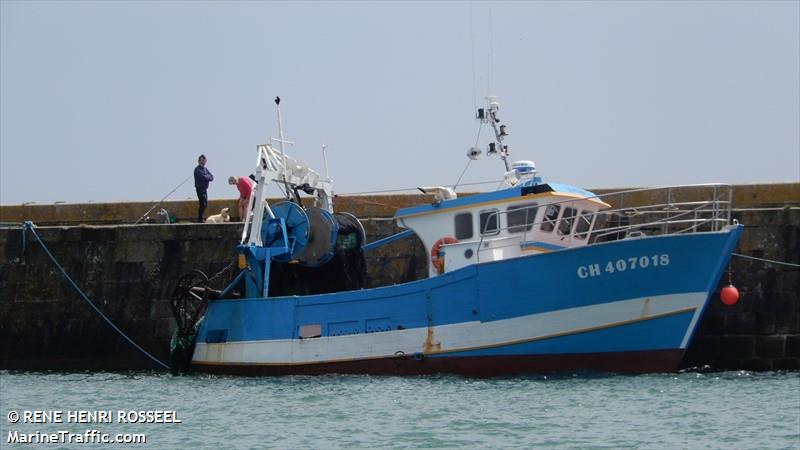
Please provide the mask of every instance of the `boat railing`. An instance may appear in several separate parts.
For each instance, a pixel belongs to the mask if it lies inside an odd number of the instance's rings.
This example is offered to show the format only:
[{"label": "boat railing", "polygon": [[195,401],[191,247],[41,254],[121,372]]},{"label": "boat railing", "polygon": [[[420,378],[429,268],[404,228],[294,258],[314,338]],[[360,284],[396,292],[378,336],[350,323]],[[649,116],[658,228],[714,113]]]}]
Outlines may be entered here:
[{"label": "boat railing", "polygon": [[[724,184],[697,184],[623,190],[586,197],[534,204],[516,208],[512,211],[494,211],[483,221],[479,239],[470,242],[477,245],[476,254],[479,263],[481,259],[481,254],[497,247],[491,244],[498,235],[515,235],[520,237],[515,245],[521,245],[534,239],[564,247],[572,247],[623,239],[657,235],[667,235],[720,230],[731,222],[733,186]],[[508,224],[508,213],[520,214],[521,211],[531,212],[530,221],[526,215],[524,223]],[[544,218],[544,210],[551,205],[557,205],[561,208],[557,218]],[[597,200],[611,207],[593,212],[587,205],[586,200]],[[588,221],[588,226],[579,227],[580,221]],[[542,231],[543,224],[550,231]],[[564,217],[568,210],[572,215]]]},{"label": "boat railing", "polygon": [[604,222],[593,227],[593,240],[596,241],[616,233],[624,233],[623,237],[638,231],[646,235],[663,234],[661,235],[705,231],[718,231],[731,222],[733,186],[724,184],[697,184],[635,189],[601,194],[596,197],[613,207],[599,211],[598,215]]}]

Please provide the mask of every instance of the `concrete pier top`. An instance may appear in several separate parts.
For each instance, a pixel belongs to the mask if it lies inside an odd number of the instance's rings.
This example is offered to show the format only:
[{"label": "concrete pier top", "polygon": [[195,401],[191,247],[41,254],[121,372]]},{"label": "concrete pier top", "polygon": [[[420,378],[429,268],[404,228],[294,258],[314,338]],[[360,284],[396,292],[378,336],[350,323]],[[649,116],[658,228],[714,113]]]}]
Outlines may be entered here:
[{"label": "concrete pier top", "polygon": [[[0,222],[21,222],[30,220],[38,225],[121,224],[132,224],[142,217],[144,213],[153,207],[157,202],[117,202],[115,203],[77,203],[0,205]],[[433,196],[418,194],[396,194],[392,195],[359,195],[335,196],[334,201],[336,211],[347,211],[359,217],[392,217],[397,209],[433,201]],[[733,204],[735,208],[800,206],[800,183],[775,183],[771,184],[759,184],[737,185],[733,186]],[[197,212],[197,200],[192,200],[164,201],[148,215],[153,218],[159,209],[164,208],[179,221],[189,222],[195,219]],[[228,208],[232,215],[232,220],[236,220],[237,199],[215,199],[210,201],[205,215],[217,214],[222,208]],[[646,203],[650,200],[647,192],[626,195],[626,201],[633,205]],[[634,188],[619,188],[617,189],[597,189],[591,190],[599,195]],[[271,204],[282,199],[269,199]],[[460,193],[462,197],[471,193]]]}]

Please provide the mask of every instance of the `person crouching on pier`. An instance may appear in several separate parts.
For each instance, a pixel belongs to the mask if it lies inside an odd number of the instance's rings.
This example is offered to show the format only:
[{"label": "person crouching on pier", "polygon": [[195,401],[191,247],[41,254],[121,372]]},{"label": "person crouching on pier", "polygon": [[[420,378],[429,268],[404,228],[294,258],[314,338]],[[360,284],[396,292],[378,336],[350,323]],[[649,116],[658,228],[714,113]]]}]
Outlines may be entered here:
[{"label": "person crouching on pier", "polygon": [[236,186],[240,194],[238,202],[239,221],[245,221],[248,208],[253,189],[253,182],[250,178],[242,176],[237,178],[233,176],[229,176],[228,183]]}]

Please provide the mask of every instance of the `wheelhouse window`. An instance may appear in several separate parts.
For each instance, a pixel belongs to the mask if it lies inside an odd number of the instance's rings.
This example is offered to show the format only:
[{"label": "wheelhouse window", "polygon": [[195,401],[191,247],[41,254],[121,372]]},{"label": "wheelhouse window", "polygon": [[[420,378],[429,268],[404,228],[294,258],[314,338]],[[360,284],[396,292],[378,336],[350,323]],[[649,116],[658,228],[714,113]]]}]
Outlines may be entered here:
[{"label": "wheelhouse window", "polygon": [[529,203],[531,204],[514,205],[507,208],[508,231],[511,233],[519,233],[531,230],[535,222],[538,208],[536,203]]},{"label": "wheelhouse window", "polygon": [[479,231],[481,235],[494,235],[499,234],[499,228],[498,221],[499,211],[497,210],[482,211],[479,216]]},{"label": "wheelhouse window", "polygon": [[577,214],[577,209],[570,207],[565,207],[562,217],[558,225],[558,231],[560,235],[570,235],[574,221]]},{"label": "wheelhouse window", "polygon": [[577,220],[576,231],[575,231],[577,239],[584,240],[589,234],[594,217],[594,213],[590,211],[582,211]]},{"label": "wheelhouse window", "polygon": [[455,215],[455,235],[456,239],[468,239],[473,237],[473,224],[472,213],[463,213]]},{"label": "wheelhouse window", "polygon": [[551,205],[553,204],[547,206],[542,223],[540,229],[546,232],[552,232],[555,228],[556,221],[559,214],[561,208],[560,205]]}]

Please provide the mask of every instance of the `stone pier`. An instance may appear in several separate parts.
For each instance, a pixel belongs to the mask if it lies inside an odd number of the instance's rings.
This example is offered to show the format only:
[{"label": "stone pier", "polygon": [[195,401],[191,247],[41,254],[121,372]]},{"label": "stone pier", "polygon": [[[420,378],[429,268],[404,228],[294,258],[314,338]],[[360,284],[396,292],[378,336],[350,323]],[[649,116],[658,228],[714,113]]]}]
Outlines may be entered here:
[{"label": "stone pier", "polygon": [[[169,341],[174,325],[169,305],[170,295],[179,277],[194,268],[204,271],[219,289],[231,276],[230,268],[241,231],[241,224],[189,224],[195,214],[196,202],[167,202],[162,205],[178,223],[161,225],[145,223],[133,225],[152,204],[140,203],[0,206],[0,222],[11,223],[29,220],[37,225],[36,231],[75,282],[112,321],[142,347],[165,362],[169,359]],[[24,246],[20,226],[0,227],[0,369],[141,369],[158,367],[116,334],[76,292],[29,234]],[[684,359],[685,367],[709,366],[715,369],[773,370],[800,369],[800,269],[734,256],[730,264],[731,279],[742,294],[738,304],[724,307],[715,293]],[[785,184],[736,186],[734,190],[734,215],[745,227],[736,254],[800,264],[800,183]],[[427,272],[427,252],[415,236],[389,244],[367,254],[369,286],[378,286],[390,280],[408,281],[424,277]],[[336,197],[337,210],[352,212],[362,219],[370,242],[400,231],[390,219],[396,208],[432,200],[418,195]],[[235,211],[236,200],[211,200],[208,211],[212,213],[226,206]],[[727,285],[727,273],[719,285]]]}]

